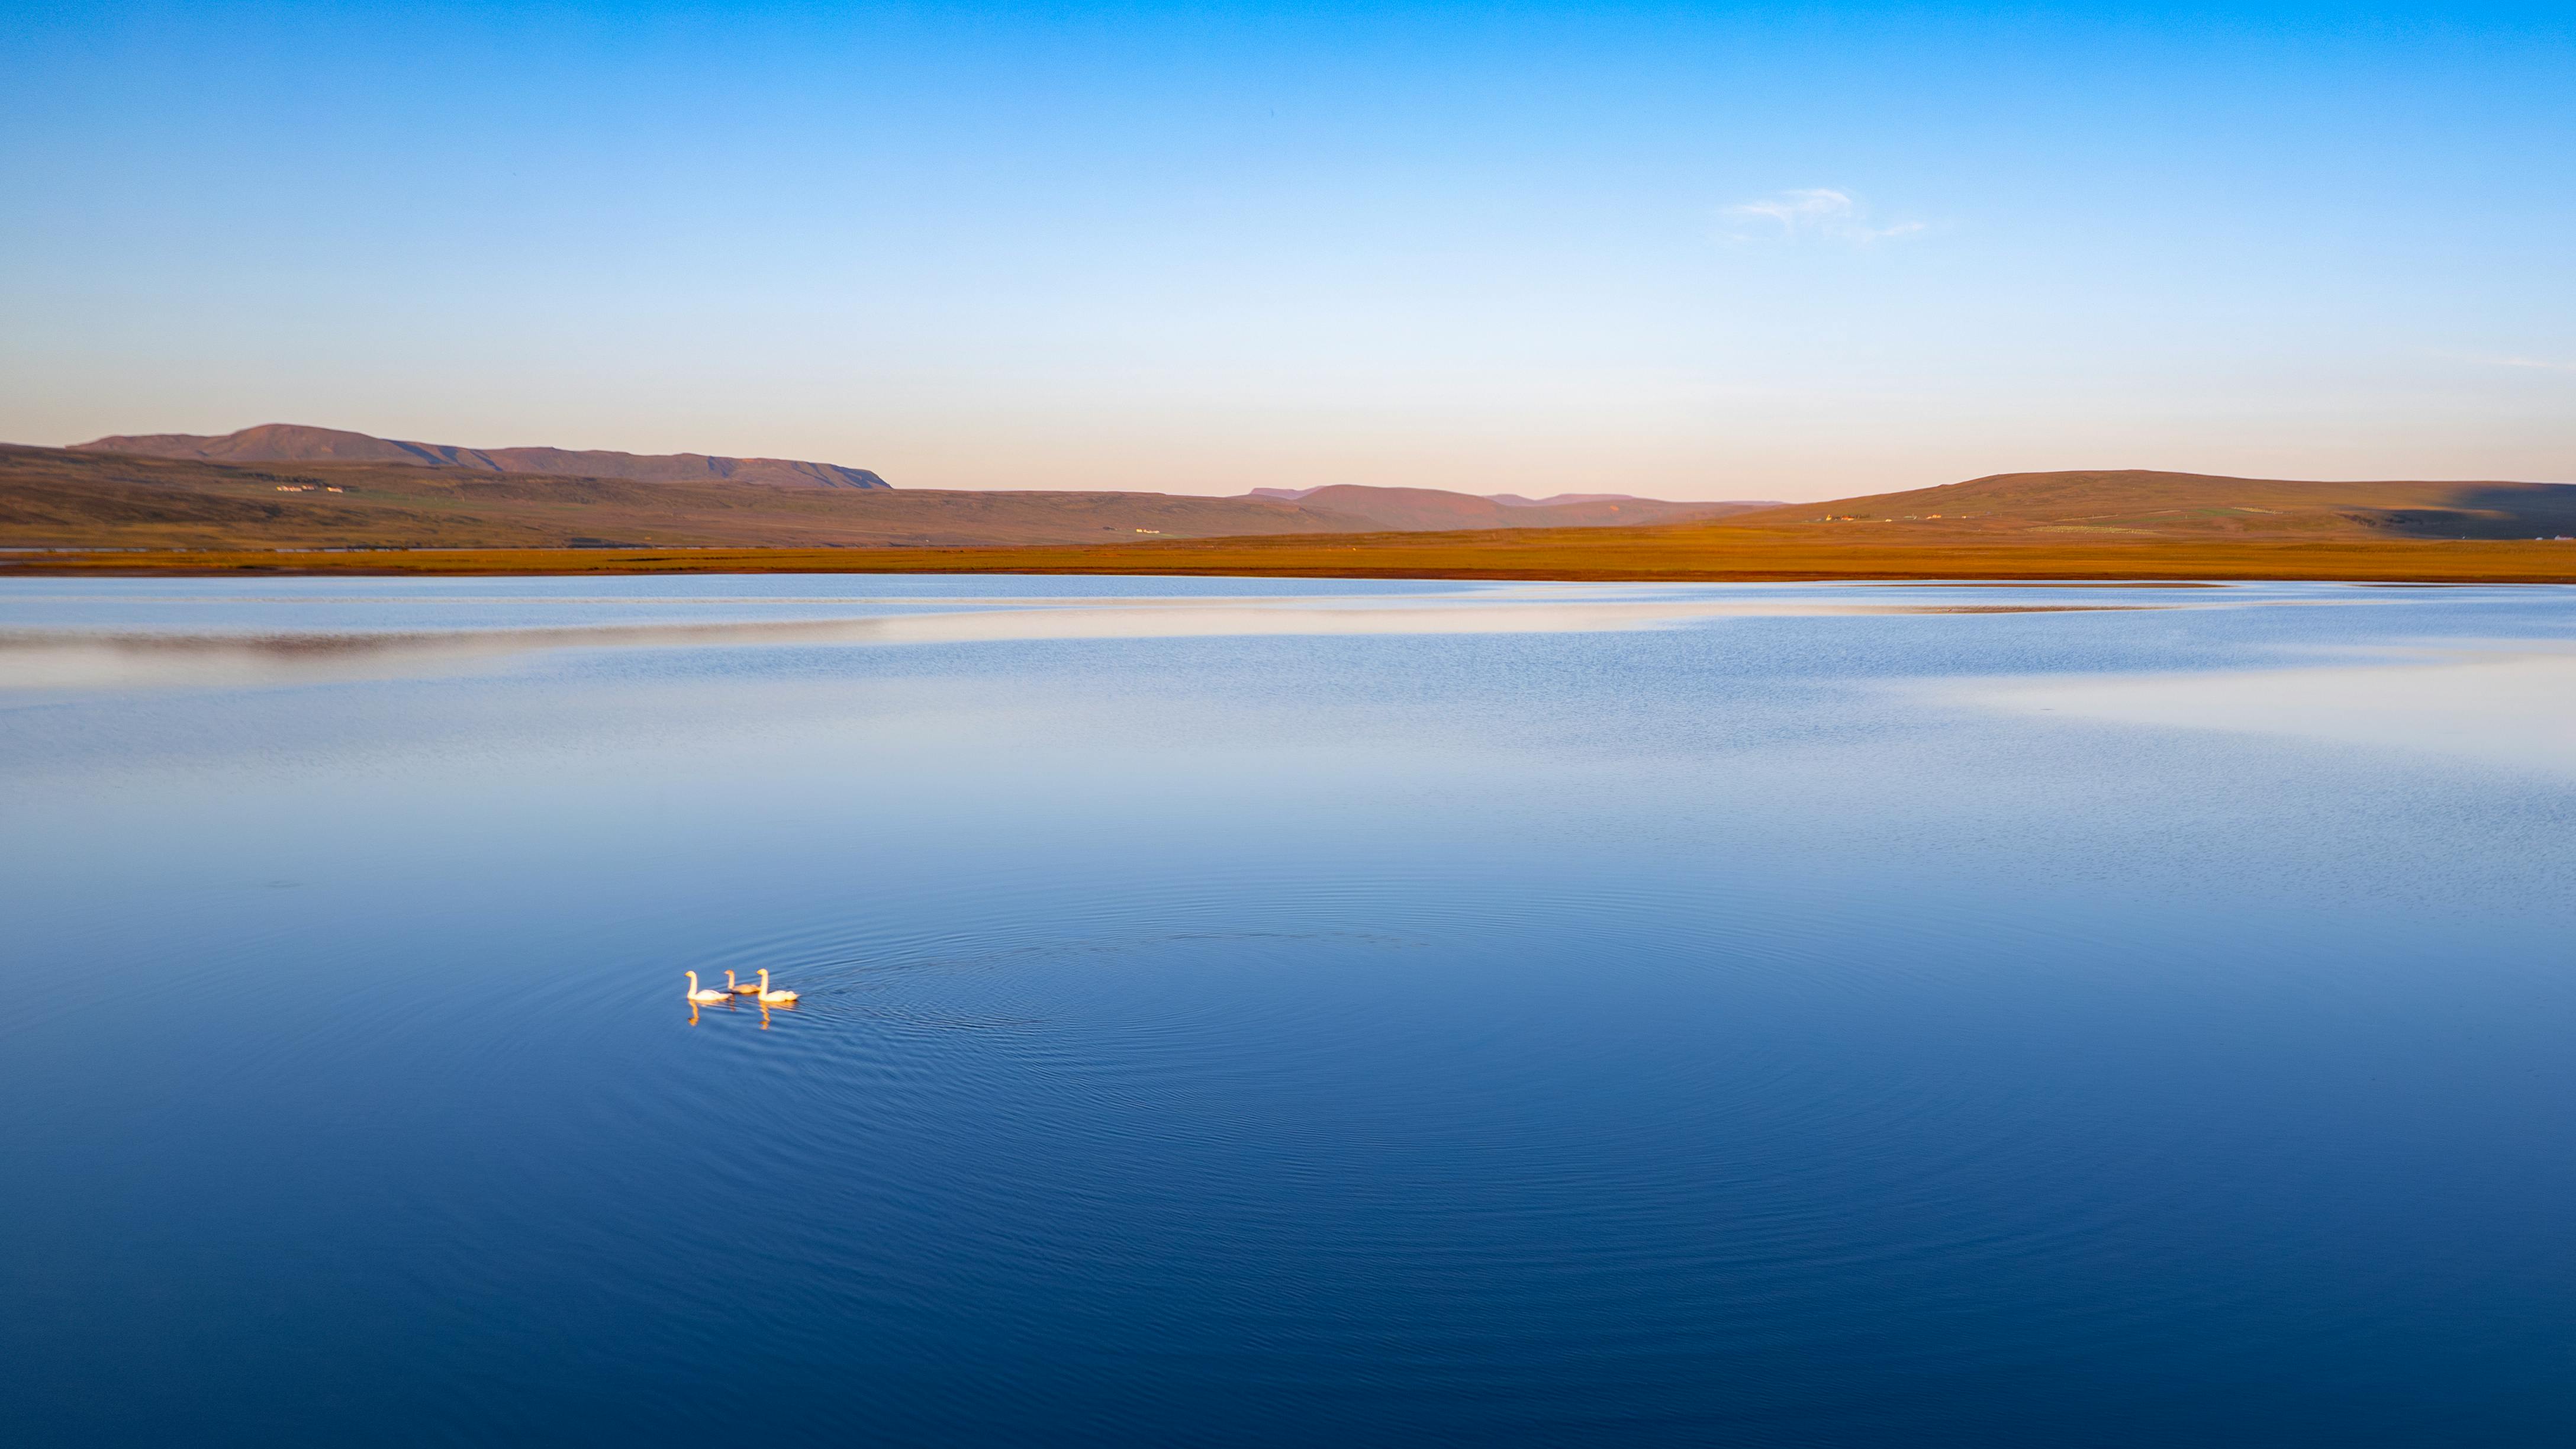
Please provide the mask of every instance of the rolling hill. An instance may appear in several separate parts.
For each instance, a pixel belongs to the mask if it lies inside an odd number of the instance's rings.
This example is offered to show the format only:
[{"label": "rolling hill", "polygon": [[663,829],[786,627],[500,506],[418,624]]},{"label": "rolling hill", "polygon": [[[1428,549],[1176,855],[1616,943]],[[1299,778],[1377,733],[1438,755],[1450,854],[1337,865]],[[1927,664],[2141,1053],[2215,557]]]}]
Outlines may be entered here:
[{"label": "rolling hill", "polygon": [[[256,429],[219,440],[160,438],[158,454],[0,446],[0,544],[16,547],[256,548],[381,547],[423,548],[1028,546],[1096,543],[1119,538],[1256,536],[1481,527],[1548,528],[1718,516],[1743,506],[1635,502],[1506,508],[1489,500],[1428,490],[1337,487],[1303,499],[1193,497],[1136,492],[945,491],[816,484],[810,478],[752,471],[671,481],[503,469],[480,462],[423,463],[403,445],[358,434]],[[175,455],[217,446],[234,451],[311,451],[320,457],[257,463]]]},{"label": "rolling hill", "polygon": [[2126,470],[2002,474],[1931,488],[1798,505],[1680,504],[1621,497],[1516,502],[1431,490],[1331,486],[1226,499],[1123,492],[953,492],[772,481],[758,474],[665,481],[512,471],[478,462],[389,461],[372,456],[386,440],[307,430],[237,446],[312,448],[329,457],[261,463],[0,445],[0,545],[126,551],[123,563],[13,554],[10,566],[188,568],[233,568],[321,568],[319,556],[275,550],[446,550],[434,559],[350,566],[475,571],[701,568],[902,569],[911,567],[1090,572],[1210,572],[1539,578],[1982,577],[2171,577],[2576,578],[2576,543],[2532,542],[2576,535],[2576,485],[2503,482],[2317,482]]},{"label": "rolling hill", "polygon": [[2507,539],[2576,534],[2576,485],[2548,483],[2405,481],[2327,482],[2247,478],[2140,470],[2000,474],[1938,487],[1745,512],[1729,521],[1748,528],[1833,529],[1894,525],[1925,534],[2061,538],[2083,535],[2280,538],[2373,537]]},{"label": "rolling hill", "polygon": [[304,463],[382,464],[499,473],[662,482],[727,481],[797,487],[881,489],[891,487],[873,471],[805,461],[687,454],[637,455],[623,452],[532,447],[485,449],[384,439],[351,431],[287,424],[266,424],[218,436],[167,434],[110,436],[74,446],[70,450],[233,464]]}]

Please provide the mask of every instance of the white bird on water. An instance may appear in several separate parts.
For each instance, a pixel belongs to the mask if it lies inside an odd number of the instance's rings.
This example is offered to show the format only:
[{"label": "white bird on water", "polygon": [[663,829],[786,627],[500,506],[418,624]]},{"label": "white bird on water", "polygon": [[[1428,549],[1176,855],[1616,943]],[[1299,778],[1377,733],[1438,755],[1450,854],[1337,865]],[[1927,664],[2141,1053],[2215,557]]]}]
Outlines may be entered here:
[{"label": "white bird on water", "polygon": [[698,983],[698,974],[692,970],[685,973],[689,984],[689,989],[686,999],[693,1003],[704,1004],[721,1003],[730,999],[730,993],[712,988],[701,988]]},{"label": "white bird on water", "polygon": [[725,972],[727,979],[727,992],[738,995],[756,995],[763,989],[760,985],[747,981],[738,981],[733,970],[729,969]]},{"label": "white bird on water", "polygon": [[782,988],[774,989],[769,984],[769,971],[765,968],[759,972],[760,979],[757,1000],[764,1005],[793,1005],[799,998],[795,991]]}]

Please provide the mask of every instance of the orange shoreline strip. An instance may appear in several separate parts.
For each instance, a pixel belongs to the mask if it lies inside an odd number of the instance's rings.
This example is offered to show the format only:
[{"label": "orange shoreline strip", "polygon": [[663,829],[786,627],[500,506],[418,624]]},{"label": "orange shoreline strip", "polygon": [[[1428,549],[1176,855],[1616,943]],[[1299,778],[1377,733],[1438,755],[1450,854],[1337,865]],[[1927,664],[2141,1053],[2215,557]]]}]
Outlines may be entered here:
[{"label": "orange shoreline strip", "polygon": [[1615,581],[1975,580],[2044,582],[2118,579],[2576,583],[2576,543],[2538,540],[2199,541],[2165,538],[2083,544],[1918,539],[1845,543],[1761,531],[1712,527],[1685,529],[1314,535],[1178,540],[1075,546],[820,548],[203,549],[0,553],[0,575],[474,575],[726,573],[965,573]]}]

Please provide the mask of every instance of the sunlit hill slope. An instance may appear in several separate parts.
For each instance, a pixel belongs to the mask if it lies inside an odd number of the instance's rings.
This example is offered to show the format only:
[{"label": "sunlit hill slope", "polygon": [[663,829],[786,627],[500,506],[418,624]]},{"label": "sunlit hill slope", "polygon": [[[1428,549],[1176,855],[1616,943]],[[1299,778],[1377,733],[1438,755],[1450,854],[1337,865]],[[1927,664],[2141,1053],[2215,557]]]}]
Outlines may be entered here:
[{"label": "sunlit hill slope", "polygon": [[[2315,482],[2128,470],[2003,474],[1932,488],[1797,505],[1683,504],[1600,496],[1536,504],[1429,490],[1326,486],[1281,495],[1216,498],[1109,492],[950,492],[723,477],[660,481],[504,471],[486,462],[423,464],[329,458],[253,463],[0,446],[0,535],[11,569],[361,569],[450,572],[738,570],[941,570],[1601,579],[2266,577],[2576,580],[2576,504],[2576,485],[2492,481]],[[323,441],[334,450],[382,441],[341,434]],[[46,555],[47,547],[131,552]],[[328,558],[311,549],[385,551]],[[477,455],[506,465],[511,449]]]},{"label": "sunlit hill slope", "polygon": [[[333,430],[271,426],[213,438],[179,435],[110,438],[68,450],[0,445],[0,542],[15,547],[264,548],[512,548],[636,546],[840,547],[1061,545],[1156,537],[1191,538],[1435,529],[1594,527],[1715,517],[1765,505],[1620,500],[1508,507],[1486,499],[1431,490],[1328,487],[1296,499],[1076,491],[944,491],[892,488],[871,471],[790,460],[588,453],[549,449],[470,449],[397,442]],[[565,473],[574,463],[603,472]]]},{"label": "sunlit hill slope", "polygon": [[2028,535],[2035,541],[2082,536],[2520,538],[2576,533],[2576,486],[2548,483],[2403,481],[2325,482],[2246,478],[2140,470],[2000,474],[1944,486],[1748,512],[1729,521],[1742,527],[1794,529],[1900,525],[1917,534]]}]

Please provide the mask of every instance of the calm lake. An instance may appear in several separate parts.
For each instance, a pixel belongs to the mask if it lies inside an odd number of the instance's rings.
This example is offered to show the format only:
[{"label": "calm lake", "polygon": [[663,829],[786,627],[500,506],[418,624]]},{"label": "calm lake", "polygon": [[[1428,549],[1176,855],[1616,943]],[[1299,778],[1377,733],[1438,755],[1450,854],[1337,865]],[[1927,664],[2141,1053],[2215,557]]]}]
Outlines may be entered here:
[{"label": "calm lake", "polygon": [[[63,1443],[1720,1444],[2567,1444],[2576,1424],[2576,591],[2561,588],[1628,586],[929,577],[0,582],[0,906],[12,1003],[0,1020],[0,1440]],[[766,969],[802,1001],[690,1008],[683,978]]]}]

